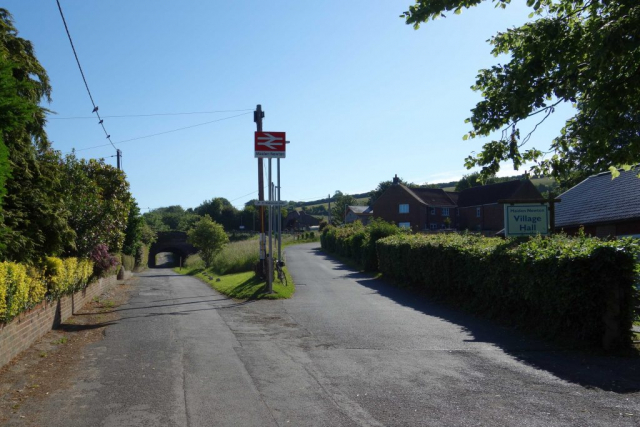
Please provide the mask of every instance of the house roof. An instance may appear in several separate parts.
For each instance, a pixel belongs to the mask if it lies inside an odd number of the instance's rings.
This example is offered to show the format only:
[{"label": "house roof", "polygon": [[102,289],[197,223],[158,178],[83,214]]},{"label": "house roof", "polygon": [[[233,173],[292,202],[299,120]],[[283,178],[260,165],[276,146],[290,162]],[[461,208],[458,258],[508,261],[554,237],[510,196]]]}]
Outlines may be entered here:
[{"label": "house roof", "polygon": [[456,205],[443,189],[419,188],[410,188],[400,184],[405,190],[420,202],[429,206],[448,207],[455,207]]},{"label": "house roof", "polygon": [[352,211],[353,213],[358,214],[372,214],[372,208],[368,206],[348,206],[348,209]]},{"label": "house roof", "polygon": [[500,183],[479,186],[466,189],[459,193],[458,202],[458,207],[466,207],[497,203],[499,200],[512,198],[523,186],[528,184],[533,185],[527,180],[523,181],[519,180],[513,180]]},{"label": "house roof", "polygon": [[559,196],[561,202],[556,205],[555,227],[586,225],[611,222],[640,218],[640,180],[637,176],[640,171],[640,165],[630,171],[620,171],[620,176],[612,180],[610,171],[589,177],[574,187]]},{"label": "house roof", "polygon": [[458,204],[459,194],[461,193],[457,192],[445,191],[445,192],[454,203],[455,204],[457,205]]}]

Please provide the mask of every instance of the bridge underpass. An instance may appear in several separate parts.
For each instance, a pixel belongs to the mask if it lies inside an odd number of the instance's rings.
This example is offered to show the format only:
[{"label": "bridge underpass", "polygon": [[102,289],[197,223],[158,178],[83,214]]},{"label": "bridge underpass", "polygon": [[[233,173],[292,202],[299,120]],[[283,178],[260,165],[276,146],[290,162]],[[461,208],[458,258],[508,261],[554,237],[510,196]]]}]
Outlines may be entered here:
[{"label": "bridge underpass", "polygon": [[178,265],[180,261],[184,262],[189,255],[197,253],[197,249],[192,245],[187,242],[187,233],[179,231],[171,231],[167,232],[158,232],[156,241],[151,246],[149,252],[149,258],[148,265],[150,268],[161,267],[170,267]]}]

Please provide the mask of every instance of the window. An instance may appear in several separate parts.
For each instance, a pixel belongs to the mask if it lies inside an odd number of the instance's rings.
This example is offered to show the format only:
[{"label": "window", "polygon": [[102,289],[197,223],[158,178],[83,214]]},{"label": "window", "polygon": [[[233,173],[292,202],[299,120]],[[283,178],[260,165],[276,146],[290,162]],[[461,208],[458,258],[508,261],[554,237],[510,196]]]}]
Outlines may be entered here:
[{"label": "window", "polygon": [[409,213],[409,204],[400,204],[399,207],[399,213]]},{"label": "window", "polygon": [[430,213],[433,215],[437,214],[436,213],[436,208],[434,207],[432,207]]},{"label": "window", "polygon": [[477,208],[476,209],[476,217],[479,217],[477,218],[481,217],[481,208],[479,207]]},{"label": "window", "polygon": [[438,229],[438,225],[433,223],[430,224],[430,229],[432,230],[436,230]]},{"label": "window", "polygon": [[410,222],[401,222],[398,224],[400,228],[410,228],[411,226],[410,227]]},{"label": "window", "polygon": [[449,208],[442,208],[442,216],[449,216]]}]

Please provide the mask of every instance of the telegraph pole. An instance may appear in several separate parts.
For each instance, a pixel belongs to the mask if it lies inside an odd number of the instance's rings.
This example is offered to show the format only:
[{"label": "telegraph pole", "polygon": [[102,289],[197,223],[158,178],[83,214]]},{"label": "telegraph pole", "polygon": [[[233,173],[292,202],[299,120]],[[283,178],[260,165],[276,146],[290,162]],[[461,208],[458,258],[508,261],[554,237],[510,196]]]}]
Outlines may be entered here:
[{"label": "telegraph pole", "polygon": [[331,196],[329,193],[328,198],[328,225],[331,225]]},{"label": "telegraph pole", "polygon": [[117,169],[120,170],[121,170],[121,161],[122,153],[120,149],[116,149],[117,165]]},{"label": "telegraph pole", "polygon": [[[264,206],[259,206],[260,240],[260,270],[263,276],[266,274],[265,268],[265,249],[264,210]],[[258,157],[258,186],[259,184],[258,197],[258,201],[264,201],[264,188],[263,165],[263,159]],[[254,112],[254,121],[256,124],[258,132],[262,132],[262,120],[265,116],[265,115],[260,104],[258,104],[256,109]]]}]

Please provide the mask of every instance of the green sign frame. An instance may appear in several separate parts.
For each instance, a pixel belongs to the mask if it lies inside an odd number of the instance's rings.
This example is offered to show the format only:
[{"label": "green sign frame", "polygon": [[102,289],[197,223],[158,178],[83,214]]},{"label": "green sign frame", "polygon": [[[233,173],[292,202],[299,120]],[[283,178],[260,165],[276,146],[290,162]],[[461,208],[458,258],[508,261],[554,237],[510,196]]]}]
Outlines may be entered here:
[{"label": "green sign frame", "polygon": [[513,203],[515,204],[504,204],[504,223],[505,237],[545,235],[550,234],[550,216],[548,203],[528,204]]}]

